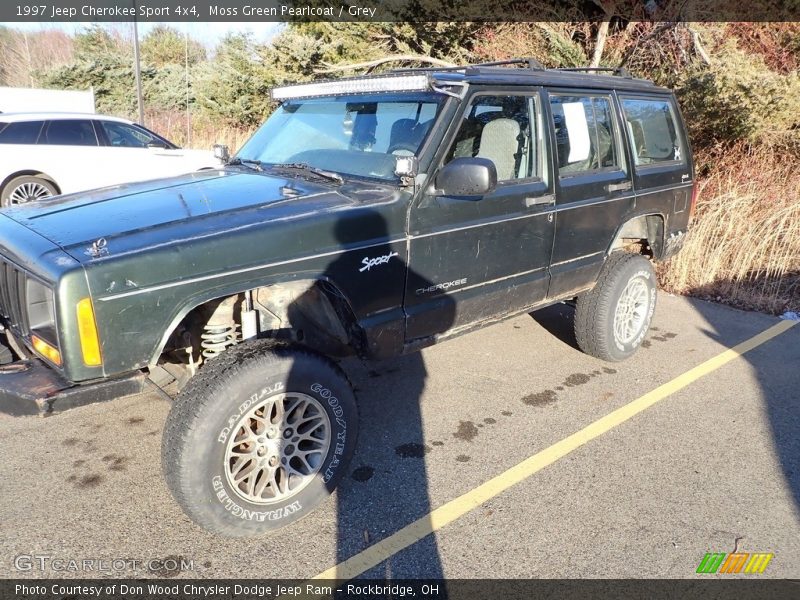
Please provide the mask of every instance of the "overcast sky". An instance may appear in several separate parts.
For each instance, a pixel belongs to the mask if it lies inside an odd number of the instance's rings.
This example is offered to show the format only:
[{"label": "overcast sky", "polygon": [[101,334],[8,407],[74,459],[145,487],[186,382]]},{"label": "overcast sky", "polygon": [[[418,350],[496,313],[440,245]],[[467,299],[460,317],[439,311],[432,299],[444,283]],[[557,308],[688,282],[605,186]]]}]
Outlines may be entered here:
[{"label": "overcast sky", "polygon": [[[183,32],[188,31],[191,36],[208,46],[213,47],[219,39],[229,32],[251,32],[259,43],[269,41],[277,32],[282,24],[265,22],[252,23],[220,22],[194,22],[192,23],[163,23]],[[0,23],[4,26],[29,31],[39,31],[49,29],[60,29],[69,33],[74,33],[90,25],[90,22],[54,22],[48,23],[36,22],[32,23],[16,22],[14,23]],[[101,23],[101,25],[116,28],[122,31],[132,31],[133,23]],[[143,23],[138,23],[140,38],[146,34],[149,30],[162,23],[149,22]]]}]

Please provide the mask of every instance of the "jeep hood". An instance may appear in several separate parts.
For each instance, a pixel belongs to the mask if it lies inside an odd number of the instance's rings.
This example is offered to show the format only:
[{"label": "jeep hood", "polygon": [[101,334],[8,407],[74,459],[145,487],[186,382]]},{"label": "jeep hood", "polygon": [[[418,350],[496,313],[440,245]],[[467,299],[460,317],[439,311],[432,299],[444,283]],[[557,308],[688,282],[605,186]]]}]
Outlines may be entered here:
[{"label": "jeep hood", "polygon": [[291,219],[320,212],[340,209],[361,202],[391,197],[393,189],[372,184],[350,183],[340,186],[313,183],[305,180],[230,170],[208,170],[166,179],[117,186],[57,197],[53,200],[13,207],[4,211],[7,216],[55,244],[75,259],[83,263],[98,257],[97,250],[111,256],[169,244],[178,244],[226,231],[250,227],[269,221]]}]

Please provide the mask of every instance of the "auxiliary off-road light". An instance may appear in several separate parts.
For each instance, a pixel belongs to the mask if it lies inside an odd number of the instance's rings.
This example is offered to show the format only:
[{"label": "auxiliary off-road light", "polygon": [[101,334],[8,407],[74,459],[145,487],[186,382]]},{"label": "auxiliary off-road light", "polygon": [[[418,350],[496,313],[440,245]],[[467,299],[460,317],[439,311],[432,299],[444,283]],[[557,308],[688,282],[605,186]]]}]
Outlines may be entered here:
[{"label": "auxiliary off-road light", "polygon": [[293,98],[302,98],[361,93],[397,92],[402,91],[425,91],[430,89],[430,78],[426,75],[403,75],[397,76],[377,77],[323,82],[285,86],[272,89],[271,96],[273,100],[283,100]]},{"label": "auxiliary off-road light", "polygon": [[84,364],[90,366],[98,366],[102,364],[102,360],[93,307],[91,298],[87,297],[79,301],[77,305],[77,310],[78,330]]},{"label": "auxiliary off-road light", "polygon": [[31,339],[33,347],[39,354],[57,366],[61,366],[62,362],[60,352],[54,347],[35,335],[32,335]]}]

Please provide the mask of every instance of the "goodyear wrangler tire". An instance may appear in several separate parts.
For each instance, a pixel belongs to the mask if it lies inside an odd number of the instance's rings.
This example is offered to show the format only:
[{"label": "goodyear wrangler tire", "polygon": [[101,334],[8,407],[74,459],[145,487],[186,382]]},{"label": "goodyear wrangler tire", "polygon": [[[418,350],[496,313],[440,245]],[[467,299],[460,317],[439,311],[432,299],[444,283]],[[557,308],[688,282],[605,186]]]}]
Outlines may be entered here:
[{"label": "goodyear wrangler tire", "polygon": [[253,536],[281,528],[307,515],[331,494],[347,467],[355,448],[358,420],[355,398],[350,384],[339,368],[329,360],[305,349],[275,345],[267,340],[259,340],[232,349],[213,359],[187,385],[176,400],[167,418],[162,441],[162,467],[167,484],[178,504],[195,523],[212,532],[231,537]]},{"label": "goodyear wrangler tire", "polygon": [[607,361],[617,362],[630,357],[640,346],[649,328],[656,305],[656,276],[651,262],[645,256],[623,252],[617,252],[609,256],[600,273],[597,283],[593,289],[577,298],[575,316],[575,334],[578,345],[585,353]]}]

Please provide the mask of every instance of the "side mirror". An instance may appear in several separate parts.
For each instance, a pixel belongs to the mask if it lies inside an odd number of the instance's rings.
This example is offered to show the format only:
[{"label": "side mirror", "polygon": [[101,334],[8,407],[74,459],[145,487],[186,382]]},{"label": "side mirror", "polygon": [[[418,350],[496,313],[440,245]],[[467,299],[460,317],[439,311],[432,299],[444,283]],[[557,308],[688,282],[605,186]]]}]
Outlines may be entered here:
[{"label": "side mirror", "polygon": [[460,157],[452,160],[442,168],[436,176],[435,185],[435,194],[438,195],[459,197],[482,196],[493,190],[497,183],[497,174],[495,165],[491,160],[477,157]]},{"label": "side mirror", "polygon": [[227,145],[215,144],[213,147],[213,154],[215,158],[219,160],[223,163],[228,163],[230,159],[229,149]]}]

